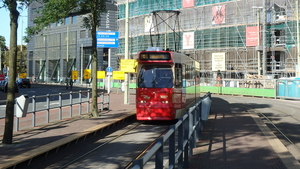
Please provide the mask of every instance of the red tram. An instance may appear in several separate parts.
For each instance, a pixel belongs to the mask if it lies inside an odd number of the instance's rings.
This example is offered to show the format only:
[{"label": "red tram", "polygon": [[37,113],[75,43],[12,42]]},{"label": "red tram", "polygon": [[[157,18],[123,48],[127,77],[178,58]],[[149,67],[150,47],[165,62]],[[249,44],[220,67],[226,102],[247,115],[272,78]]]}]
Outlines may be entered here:
[{"label": "red tram", "polygon": [[172,120],[177,119],[182,116],[187,110],[188,105],[194,101],[200,94],[197,90],[197,75],[195,67],[195,61],[194,61],[186,55],[179,52],[159,50],[155,49],[155,50],[140,51],[138,55],[138,72],[137,77],[136,100],[136,116],[137,120]]}]

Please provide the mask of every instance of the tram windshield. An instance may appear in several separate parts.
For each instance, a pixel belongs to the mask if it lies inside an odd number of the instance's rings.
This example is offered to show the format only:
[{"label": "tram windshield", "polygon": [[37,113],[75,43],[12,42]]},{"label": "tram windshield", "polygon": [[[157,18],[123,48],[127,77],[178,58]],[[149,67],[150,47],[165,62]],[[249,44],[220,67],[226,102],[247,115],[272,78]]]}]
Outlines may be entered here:
[{"label": "tram windshield", "polygon": [[173,76],[172,69],[170,65],[143,65],[141,68],[141,69],[138,76],[138,87],[141,88],[172,88],[173,86]]}]

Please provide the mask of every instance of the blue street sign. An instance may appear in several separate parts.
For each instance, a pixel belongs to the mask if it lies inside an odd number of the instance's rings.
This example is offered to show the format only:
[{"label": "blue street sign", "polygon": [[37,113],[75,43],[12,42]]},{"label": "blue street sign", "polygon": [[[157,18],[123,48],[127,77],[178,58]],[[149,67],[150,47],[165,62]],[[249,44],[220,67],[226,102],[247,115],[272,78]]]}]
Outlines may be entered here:
[{"label": "blue street sign", "polygon": [[113,71],[112,67],[107,67],[106,70],[108,72],[112,72]]},{"label": "blue street sign", "polygon": [[96,34],[97,43],[97,47],[106,48],[117,48],[119,45],[119,32],[103,31],[97,31]]}]

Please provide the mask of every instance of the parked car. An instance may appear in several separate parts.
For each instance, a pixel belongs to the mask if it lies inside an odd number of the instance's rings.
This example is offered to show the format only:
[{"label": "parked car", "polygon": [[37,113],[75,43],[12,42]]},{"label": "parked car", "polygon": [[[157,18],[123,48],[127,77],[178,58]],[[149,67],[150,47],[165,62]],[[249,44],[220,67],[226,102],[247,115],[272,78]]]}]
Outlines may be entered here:
[{"label": "parked car", "polygon": [[[5,93],[7,93],[8,79],[7,77],[5,80],[0,81],[0,90],[4,92]],[[18,93],[19,91],[17,83],[16,82],[15,88],[15,92]]]},{"label": "parked car", "polygon": [[22,87],[26,88],[24,87],[30,88],[31,86],[30,80],[26,78],[21,78],[17,80],[17,83],[18,87],[22,88]]}]

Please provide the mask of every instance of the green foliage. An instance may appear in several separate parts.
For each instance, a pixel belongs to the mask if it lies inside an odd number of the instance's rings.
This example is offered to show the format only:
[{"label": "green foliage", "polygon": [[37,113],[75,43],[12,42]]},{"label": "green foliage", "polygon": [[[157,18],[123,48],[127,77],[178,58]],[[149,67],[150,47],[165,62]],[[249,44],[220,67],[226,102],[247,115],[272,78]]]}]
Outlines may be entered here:
[{"label": "green foliage", "polygon": [[[96,29],[100,26],[101,20],[101,14],[106,11],[106,0],[41,0],[44,5],[42,10],[38,11],[40,15],[37,16],[34,21],[35,26],[27,28],[26,32],[27,32],[28,37],[31,37],[39,33],[40,33],[52,23],[55,23],[61,21],[65,18],[69,16],[77,15],[82,15],[83,19],[83,23],[82,27],[87,29],[91,29],[92,37],[92,79],[93,77],[92,84],[92,113],[91,111],[93,117],[99,117],[98,111],[97,96],[97,71],[98,67],[96,39]],[[30,39],[27,38],[26,41]]]},{"label": "green foliage", "polygon": [[61,22],[65,18],[72,15],[84,15],[83,22],[83,27],[88,29],[92,28],[92,25],[95,24],[100,27],[101,13],[106,12],[106,7],[105,0],[41,0],[42,3],[44,3],[43,9],[37,12],[41,15],[35,18],[34,22],[35,26],[33,27],[28,27],[26,30],[28,37],[24,38],[26,42],[29,42],[31,37],[41,32],[46,28],[52,23]]},{"label": "green foliage", "polygon": [[[5,52],[7,48],[6,47],[6,42],[5,37],[1,36],[0,37],[0,51],[1,49],[0,54],[1,60],[0,58],[1,63],[0,61],[1,70],[3,70],[3,64],[4,66],[6,62],[5,59]],[[2,73],[1,71],[0,73]]]},{"label": "green foliage", "polygon": [[6,40],[4,36],[0,36],[0,48],[2,52],[6,47]]}]

